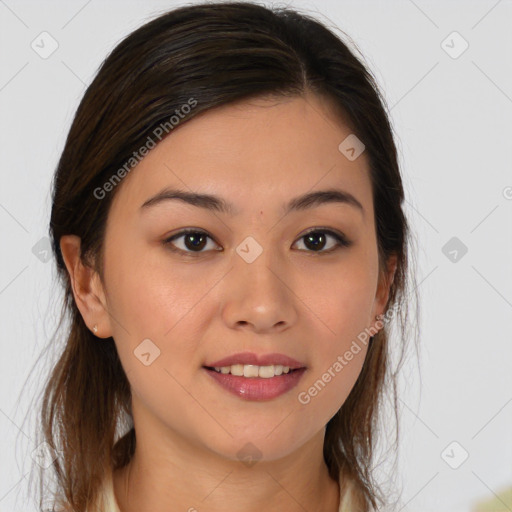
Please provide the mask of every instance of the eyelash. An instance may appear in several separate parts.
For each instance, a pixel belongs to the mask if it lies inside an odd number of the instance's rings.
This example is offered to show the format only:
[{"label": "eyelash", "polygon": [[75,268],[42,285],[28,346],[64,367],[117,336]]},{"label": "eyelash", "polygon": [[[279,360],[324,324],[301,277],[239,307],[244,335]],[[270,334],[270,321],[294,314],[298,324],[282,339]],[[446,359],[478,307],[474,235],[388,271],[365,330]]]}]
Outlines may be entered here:
[{"label": "eyelash", "polygon": [[[318,251],[306,250],[301,250],[304,252],[309,252],[313,254],[329,254],[337,250],[350,247],[353,243],[342,234],[327,228],[314,228],[302,235],[298,240],[300,240],[313,233],[320,233],[332,236],[336,240],[337,244],[333,247],[331,249]],[[163,245],[173,252],[179,253],[187,257],[196,257],[209,251],[185,251],[176,247],[171,243],[175,240],[191,233],[205,235],[216,243],[214,239],[206,232],[200,229],[188,228],[190,229],[185,229],[162,241]]]}]

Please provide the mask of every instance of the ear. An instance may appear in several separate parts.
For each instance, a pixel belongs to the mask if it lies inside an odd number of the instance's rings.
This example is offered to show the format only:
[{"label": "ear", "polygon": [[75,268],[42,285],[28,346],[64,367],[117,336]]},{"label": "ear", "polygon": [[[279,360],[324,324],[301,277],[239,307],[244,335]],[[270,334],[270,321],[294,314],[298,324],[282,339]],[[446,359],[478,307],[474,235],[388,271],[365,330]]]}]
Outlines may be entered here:
[{"label": "ear", "polygon": [[[80,257],[80,249],[81,241],[79,237],[75,235],[66,235],[61,237],[60,242],[60,247],[67,270],[69,274],[74,297],[77,306],[85,323],[97,337],[106,338],[112,335],[104,289],[99,276],[95,270],[89,266],[83,263]],[[97,332],[93,331],[93,326],[97,326]]]},{"label": "ear", "polygon": [[379,273],[379,280],[372,314],[371,323],[375,324],[376,317],[384,314],[389,297],[391,287],[393,283],[397,267],[397,256],[394,254],[387,259],[387,268],[383,271]]}]

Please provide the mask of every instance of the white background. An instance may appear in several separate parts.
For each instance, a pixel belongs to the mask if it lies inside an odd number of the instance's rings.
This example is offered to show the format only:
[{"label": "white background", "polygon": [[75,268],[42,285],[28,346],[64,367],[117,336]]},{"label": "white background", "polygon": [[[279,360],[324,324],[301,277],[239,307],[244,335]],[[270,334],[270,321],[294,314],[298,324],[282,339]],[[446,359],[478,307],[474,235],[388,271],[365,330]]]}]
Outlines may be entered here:
[{"label": "white background", "polygon": [[[347,32],[361,50],[377,79],[391,110],[407,195],[407,212],[419,243],[417,279],[421,298],[421,381],[413,358],[406,366],[400,392],[402,408],[399,479],[402,485],[402,511],[468,512],[476,500],[491,497],[512,483],[512,99],[512,1],[379,1],[313,0],[288,2],[291,7],[302,8]],[[53,331],[61,293],[54,283],[54,261],[43,262],[31,250],[48,232],[51,179],[77,104],[106,54],[125,36],[159,11],[185,4],[169,1],[0,1],[0,139],[1,143],[0,228],[3,241],[0,252],[0,322],[1,328],[0,393],[0,512],[36,510],[24,497],[34,444],[32,425],[25,421],[31,398],[41,387],[36,376],[20,397],[25,380]],[[48,59],[42,59],[30,46],[44,30],[50,33],[60,46]],[[454,439],[470,454],[458,469],[452,469],[440,455]],[[457,58],[452,58],[441,45],[456,30],[470,46]],[[469,251],[454,264],[441,249],[454,236],[466,245]],[[461,48],[461,41],[452,36],[446,41],[454,53]],[[453,461],[460,454],[458,447],[451,453]]]}]

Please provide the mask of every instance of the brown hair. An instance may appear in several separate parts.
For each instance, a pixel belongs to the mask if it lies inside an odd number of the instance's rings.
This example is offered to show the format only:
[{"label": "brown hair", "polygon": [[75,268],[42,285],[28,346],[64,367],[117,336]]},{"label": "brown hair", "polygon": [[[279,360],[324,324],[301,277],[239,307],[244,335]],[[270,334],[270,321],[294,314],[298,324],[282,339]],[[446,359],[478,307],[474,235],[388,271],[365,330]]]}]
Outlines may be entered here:
[{"label": "brown hair", "polygon": [[[44,386],[40,414],[43,438],[59,455],[52,464],[57,494],[64,496],[72,511],[83,511],[95,501],[106,472],[126,465],[134,453],[136,434],[130,419],[130,386],[119,359],[113,339],[99,341],[86,326],[77,307],[59,245],[62,235],[73,234],[81,238],[81,259],[97,271],[103,280],[102,253],[106,221],[117,186],[100,200],[93,193],[105,184],[160,127],[193,98],[198,103],[178,120],[182,123],[211,108],[259,96],[299,96],[311,91],[329,98],[364,145],[369,164],[373,195],[380,268],[383,273],[390,255],[397,256],[397,267],[387,304],[402,332],[398,351],[391,351],[386,326],[370,339],[363,369],[347,400],[327,425],[323,455],[332,478],[338,481],[340,473],[353,482],[361,512],[386,501],[372,474],[376,432],[385,390],[391,388],[398,433],[398,415],[396,391],[396,372],[391,371],[391,356],[399,355],[396,370],[402,365],[406,351],[409,297],[407,293],[409,228],[403,209],[404,195],[393,134],[378,86],[367,68],[330,28],[311,17],[288,8],[270,8],[247,2],[194,4],[163,13],[128,35],[106,58],[77,108],[52,184],[52,208],[49,228],[58,274],[65,292],[58,331],[67,318],[63,349]],[[41,471],[41,495],[44,488],[45,471]]]}]

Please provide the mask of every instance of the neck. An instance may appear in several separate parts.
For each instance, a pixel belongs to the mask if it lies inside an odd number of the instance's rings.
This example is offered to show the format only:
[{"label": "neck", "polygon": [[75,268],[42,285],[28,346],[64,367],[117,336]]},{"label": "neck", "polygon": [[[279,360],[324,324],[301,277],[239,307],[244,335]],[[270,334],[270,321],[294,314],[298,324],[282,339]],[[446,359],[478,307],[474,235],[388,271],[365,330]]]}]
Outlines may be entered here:
[{"label": "neck", "polygon": [[323,445],[324,431],[321,431],[298,451],[278,460],[260,460],[250,465],[224,458],[202,447],[189,443],[186,439],[169,436],[164,440],[159,436],[137,436],[135,455],[128,465],[113,473],[113,482],[116,499],[122,512],[133,512],[143,510],[155,512],[184,511],[198,511],[221,512],[227,509],[254,512],[264,510],[270,512],[286,510],[290,512],[303,512],[307,510],[320,510],[328,512],[337,512],[339,505],[339,485],[330,478],[323,456]]}]

